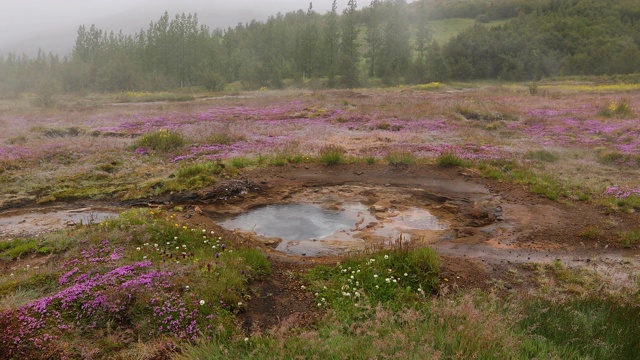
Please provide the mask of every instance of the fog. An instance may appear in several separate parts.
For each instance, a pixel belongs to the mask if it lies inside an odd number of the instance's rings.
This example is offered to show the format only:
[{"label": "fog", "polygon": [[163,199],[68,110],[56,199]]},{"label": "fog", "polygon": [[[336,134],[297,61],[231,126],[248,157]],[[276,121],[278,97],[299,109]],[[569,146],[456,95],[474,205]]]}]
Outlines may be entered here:
[{"label": "fog", "polygon": [[[11,52],[35,54],[40,47],[46,52],[53,51],[63,55],[71,50],[78,26],[82,24],[89,25],[94,24],[103,29],[117,31],[121,29],[126,33],[132,33],[147,27],[150,21],[156,21],[165,10],[173,14],[182,12],[191,13],[197,12],[201,23],[213,28],[225,28],[235,25],[239,22],[247,22],[253,19],[264,20],[270,15],[309,8],[309,1],[291,0],[234,0],[230,1],[214,0],[21,0],[0,0],[0,54]],[[332,0],[313,1],[313,9],[321,14],[330,10]],[[341,10],[346,5],[347,0],[339,0],[338,4]]]}]

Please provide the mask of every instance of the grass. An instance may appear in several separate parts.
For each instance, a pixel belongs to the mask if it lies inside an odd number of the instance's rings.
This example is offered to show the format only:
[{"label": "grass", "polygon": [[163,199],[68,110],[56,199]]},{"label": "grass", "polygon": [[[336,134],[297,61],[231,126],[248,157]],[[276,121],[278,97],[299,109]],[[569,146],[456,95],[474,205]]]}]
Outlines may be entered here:
[{"label": "grass", "polygon": [[15,260],[28,255],[35,254],[43,255],[55,252],[63,251],[70,244],[65,241],[56,242],[58,241],[31,239],[16,238],[12,240],[0,242],[0,259]]},{"label": "grass", "polygon": [[[4,331],[0,335],[0,357],[44,359],[54,357],[77,358],[88,352],[93,359],[128,355],[142,344],[149,346],[147,350],[157,356],[166,351],[173,353],[181,344],[201,338],[227,338],[236,331],[232,321],[234,315],[243,309],[248,283],[270,274],[270,262],[259,250],[235,244],[205,228],[188,228],[175,222],[175,215],[141,209],[126,212],[116,219],[64,233],[70,239],[68,248],[58,255],[58,260],[44,268],[32,267],[18,270],[14,273],[0,275],[0,294],[5,304],[0,319]],[[3,246],[4,251],[19,248],[18,242]],[[46,236],[45,242],[59,239]],[[19,331],[21,342],[13,338]]]},{"label": "grass", "polygon": [[574,299],[562,302],[555,302],[543,299],[535,299],[527,302],[524,311],[525,317],[518,323],[519,327],[547,341],[554,346],[564,347],[572,350],[573,358],[610,359],[634,359],[640,351],[640,343],[636,340],[640,334],[640,330],[637,325],[640,320],[640,309],[638,305],[626,303],[618,299],[603,297],[589,297],[581,299]]},{"label": "grass", "polygon": [[164,129],[162,130],[148,133],[141,136],[132,146],[133,149],[143,148],[144,149],[149,149],[160,153],[173,151],[180,148],[185,145],[186,141],[181,133]]},{"label": "grass", "polygon": [[466,165],[466,162],[455,154],[453,153],[446,153],[441,155],[436,158],[436,164],[442,167],[462,167]]},{"label": "grass", "polygon": [[640,230],[630,230],[621,233],[621,244],[625,247],[631,247],[640,245]]},{"label": "grass", "polygon": [[[427,249],[392,249],[341,259],[341,264],[318,267],[303,281],[321,315],[310,327],[298,328],[291,319],[285,319],[275,328],[247,334],[237,326],[251,293],[252,283],[269,276],[272,265],[262,252],[201,228],[185,228],[171,214],[146,210],[126,211],[119,219],[36,238],[0,242],[0,263],[6,271],[0,274],[0,358],[42,358],[68,356],[72,358],[340,358],[442,358],[527,359],[632,358],[637,352],[638,292],[611,291],[605,278],[597,280],[561,263],[531,266],[536,277],[526,292],[496,285],[496,298],[489,289],[455,290],[438,272],[438,259]],[[319,91],[317,96],[292,97],[291,92],[185,104],[152,104],[142,107],[74,107],[62,96],[54,108],[44,109],[6,107],[0,119],[0,180],[5,190],[0,196],[0,206],[9,207],[38,199],[52,201],[69,198],[136,198],[205,187],[250,167],[308,163],[331,164],[349,161],[342,149],[308,157],[326,141],[349,145],[349,152],[371,154],[355,160],[373,164],[380,161],[399,166],[430,163],[444,148],[467,149],[466,144],[486,144],[503,151],[495,156],[472,146],[476,152],[436,159],[440,166],[470,166],[489,179],[519,184],[531,192],[572,205],[572,200],[593,201],[607,211],[630,213],[612,218],[628,219],[640,210],[640,196],[603,196],[603,189],[615,185],[628,190],[638,188],[634,122],[623,120],[630,113],[617,101],[610,114],[603,113],[612,103],[593,104],[593,92],[639,91],[626,85],[558,85],[559,96],[545,96],[549,82],[539,82],[539,96],[528,95],[527,84],[465,84],[458,94],[456,84],[440,84],[452,92],[431,92],[434,83],[396,90],[359,89],[346,100],[340,93]],[[36,329],[21,323],[17,310],[68,289],[73,284],[86,285],[82,277],[104,279],[111,271],[147,261],[153,262],[91,290],[63,309],[60,304],[48,304],[49,313],[59,312],[62,320],[48,318],[45,327]],[[625,227],[592,225],[575,234],[592,241],[617,234],[618,246],[640,247],[640,234],[625,221]],[[558,141],[556,135],[530,136],[529,130],[571,118],[578,127],[588,123],[612,126],[608,131],[589,133],[579,129]],[[41,342],[44,349],[22,347],[18,356],[5,353],[17,346],[9,334],[17,329],[26,331],[23,344]],[[187,147],[189,141],[233,148],[233,152],[199,153]],[[157,272],[172,273],[134,291],[123,285]],[[181,326],[169,329],[154,312],[154,304],[167,304],[166,315]],[[117,312],[105,307],[90,313],[84,310],[101,295],[109,305],[123,306]],[[194,339],[179,336],[191,323],[180,318],[194,320],[200,331]],[[638,107],[637,97],[630,94],[625,102],[632,114]],[[162,127],[173,130],[151,131],[135,139],[129,136]],[[171,162],[177,156],[188,156],[190,160]],[[54,342],[44,341],[46,333],[57,338]],[[476,156],[495,160],[460,160]],[[76,268],[64,285],[59,281]],[[633,278],[623,286],[638,287]],[[33,312],[26,315],[37,320],[41,314]]]},{"label": "grass", "polygon": [[598,111],[597,115],[608,118],[630,118],[635,115],[632,109],[629,104],[625,99],[620,101],[610,101],[606,104]]},{"label": "grass", "polygon": [[335,165],[343,163],[345,159],[346,150],[342,147],[337,145],[327,145],[320,148],[318,156],[318,161],[323,164],[328,165]]},{"label": "grass", "polygon": [[552,163],[558,161],[559,157],[556,153],[543,149],[539,150],[531,151],[525,153],[525,158],[532,160],[535,160],[543,162]]},{"label": "grass", "polygon": [[602,236],[602,230],[594,226],[589,226],[583,230],[580,234],[581,237],[587,239],[592,240],[596,240]]},{"label": "grass", "polygon": [[149,92],[123,92],[116,97],[116,101],[120,103],[151,102],[176,102],[191,101],[196,98],[192,95],[180,93],[160,92],[155,93]]},{"label": "grass", "polygon": [[389,165],[396,166],[405,166],[409,165],[414,164],[417,160],[416,156],[412,153],[407,151],[393,151],[388,153],[385,158]]}]

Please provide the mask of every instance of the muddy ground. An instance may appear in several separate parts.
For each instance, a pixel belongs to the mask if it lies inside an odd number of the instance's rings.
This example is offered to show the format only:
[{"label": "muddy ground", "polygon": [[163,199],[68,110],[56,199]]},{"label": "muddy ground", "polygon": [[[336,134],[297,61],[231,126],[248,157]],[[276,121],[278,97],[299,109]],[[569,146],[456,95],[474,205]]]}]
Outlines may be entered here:
[{"label": "muddy ground", "polygon": [[[81,202],[57,205],[55,209],[25,207],[0,214],[0,221],[9,217],[41,215],[38,221],[51,224],[40,231],[48,231],[57,227],[74,226],[73,222],[52,221],[62,213],[79,209],[89,213],[95,209],[114,211],[132,206],[162,207],[172,211],[179,205],[183,210],[177,212],[179,220],[191,226],[217,227],[220,218],[242,213],[260,206],[332,199],[333,207],[353,200],[366,205],[375,220],[369,227],[352,229],[357,245],[328,244],[325,250],[312,254],[278,251],[279,239],[267,238],[251,233],[218,229],[236,241],[261,246],[273,262],[273,275],[252,285],[247,311],[242,316],[242,325],[248,333],[298,324],[311,324],[320,316],[315,305],[314,296],[304,289],[303,272],[318,264],[336,264],[346,254],[361,253],[387,245],[392,240],[377,236],[375,230],[393,220],[393,214],[404,209],[419,208],[427,210],[448,226],[442,230],[415,232],[407,231],[414,246],[430,245],[442,256],[442,283],[451,288],[489,288],[498,281],[507,282],[508,286],[528,286],[527,275],[522,264],[562,262],[565,266],[578,266],[593,269],[622,284],[631,280],[630,274],[640,266],[640,251],[620,246],[618,232],[637,228],[640,220],[639,214],[607,213],[606,209],[589,203],[568,200],[554,201],[529,193],[521,185],[485,179],[468,169],[444,168],[433,166],[400,166],[357,164],[334,166],[301,164],[246,171],[240,176],[193,193],[181,193],[133,203],[101,203]],[[16,236],[18,224],[5,222],[0,237]],[[585,236],[585,228],[598,228],[598,236]],[[517,269],[522,278],[513,282],[513,269]]]}]

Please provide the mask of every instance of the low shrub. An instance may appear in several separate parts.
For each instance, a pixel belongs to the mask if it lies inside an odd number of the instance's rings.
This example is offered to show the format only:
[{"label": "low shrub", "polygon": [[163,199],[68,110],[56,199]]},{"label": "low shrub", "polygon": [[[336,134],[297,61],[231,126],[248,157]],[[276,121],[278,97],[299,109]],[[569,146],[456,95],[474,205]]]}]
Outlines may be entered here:
[{"label": "low shrub", "polygon": [[634,116],[634,113],[628,102],[625,100],[623,100],[618,102],[614,101],[610,101],[601,108],[596,114],[603,117],[612,118],[629,118]]},{"label": "low shrub", "polygon": [[169,152],[180,148],[185,145],[186,141],[183,135],[177,132],[172,131],[164,129],[142,135],[139,139],[135,141],[131,148],[135,149],[144,148],[153,150],[159,152]]}]

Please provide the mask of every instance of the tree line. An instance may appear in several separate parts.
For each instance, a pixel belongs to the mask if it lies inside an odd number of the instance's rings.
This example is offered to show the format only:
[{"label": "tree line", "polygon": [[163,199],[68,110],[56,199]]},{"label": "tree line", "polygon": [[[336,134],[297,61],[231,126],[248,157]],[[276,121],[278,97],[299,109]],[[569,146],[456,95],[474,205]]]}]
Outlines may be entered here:
[{"label": "tree line", "polygon": [[[640,3],[636,0],[469,0],[447,1],[422,0],[408,3],[404,0],[373,0],[359,11],[355,0],[348,0],[345,9],[339,14],[337,0],[333,0],[331,11],[324,14],[317,13],[310,2],[308,9],[271,16],[265,21],[253,21],[223,30],[200,24],[196,14],[164,15],[135,34],[109,32],[93,26],[79,26],[75,45],[69,55],[39,53],[33,58],[11,54],[0,58],[0,91],[22,92],[45,88],[55,88],[67,92],[85,91],[163,90],[189,86],[199,86],[211,91],[223,90],[227,84],[236,83],[247,90],[263,87],[277,88],[289,85],[313,87],[347,87],[423,83],[435,81],[483,79],[528,81],[559,75],[608,75],[640,72]],[[432,24],[446,18],[471,18],[476,24],[442,44],[433,40]],[[493,20],[503,20],[500,26],[487,25]]]}]

